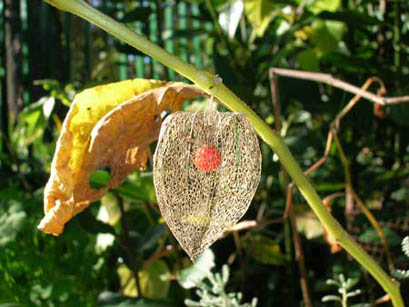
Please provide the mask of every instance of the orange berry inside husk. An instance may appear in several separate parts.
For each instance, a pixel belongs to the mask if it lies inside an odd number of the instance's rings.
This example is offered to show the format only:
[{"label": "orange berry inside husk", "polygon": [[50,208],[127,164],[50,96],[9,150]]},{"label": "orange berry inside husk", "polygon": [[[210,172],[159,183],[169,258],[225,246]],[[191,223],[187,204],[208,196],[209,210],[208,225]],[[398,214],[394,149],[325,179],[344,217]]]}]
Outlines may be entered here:
[{"label": "orange berry inside husk", "polygon": [[195,165],[199,170],[207,172],[211,172],[215,170],[221,163],[221,156],[219,152],[216,148],[205,145],[202,145],[196,152],[194,162]]}]

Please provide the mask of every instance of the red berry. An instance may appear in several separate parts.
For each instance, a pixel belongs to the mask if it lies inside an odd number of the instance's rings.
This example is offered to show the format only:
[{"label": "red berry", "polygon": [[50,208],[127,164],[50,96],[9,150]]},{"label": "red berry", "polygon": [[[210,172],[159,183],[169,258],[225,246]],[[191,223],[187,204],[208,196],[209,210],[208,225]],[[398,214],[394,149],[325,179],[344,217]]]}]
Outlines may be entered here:
[{"label": "red berry", "polygon": [[215,170],[221,163],[221,156],[219,152],[216,148],[207,146],[208,145],[202,145],[202,147],[198,149],[195,155],[194,165],[200,170],[207,172],[211,172]]}]

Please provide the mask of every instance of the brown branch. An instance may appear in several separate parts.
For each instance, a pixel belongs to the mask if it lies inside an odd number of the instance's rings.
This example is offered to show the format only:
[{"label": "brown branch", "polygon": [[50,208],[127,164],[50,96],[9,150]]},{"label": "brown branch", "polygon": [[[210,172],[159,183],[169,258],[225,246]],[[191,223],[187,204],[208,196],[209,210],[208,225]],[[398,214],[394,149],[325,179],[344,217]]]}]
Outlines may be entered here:
[{"label": "brown branch", "polygon": [[297,70],[286,69],[276,68],[270,68],[270,75],[272,74],[306,80],[314,81],[328,84],[334,87],[336,87],[348,92],[358,95],[367,99],[377,104],[384,105],[390,105],[404,103],[409,103],[409,96],[391,97],[381,97],[344,81],[334,78],[332,75],[323,73],[308,72]]},{"label": "brown branch", "polygon": [[[356,94],[350,101],[338,114],[332,124],[332,127],[337,131],[338,131],[340,122],[343,117],[356,105],[361,98],[360,94]],[[370,77],[364,84],[361,88],[362,91],[366,91],[372,84],[372,83],[376,82],[379,84],[378,95],[382,96],[386,94],[386,89],[385,85],[383,81],[377,77]]]},{"label": "brown branch", "polygon": [[224,233],[223,237],[226,237],[229,233],[238,232],[244,230],[255,229],[261,227],[267,226],[272,224],[281,223],[285,220],[282,218],[276,218],[278,219],[274,219],[263,221],[249,220],[245,220],[238,223],[229,229]]},{"label": "brown branch", "polygon": [[[325,151],[323,157],[315,163],[303,173],[307,176],[320,167],[326,162],[333,139],[335,139],[337,144],[338,150],[344,167],[346,186],[346,197],[347,203],[353,204],[354,199],[357,202],[361,209],[377,232],[379,236],[383,246],[388,264],[389,269],[392,271],[394,266],[390,251],[383,231],[377,220],[359,197],[353,187],[349,167],[349,163],[344,152],[337,135],[341,119],[356,105],[362,96],[364,97],[369,94],[377,98],[386,93],[386,88],[383,81],[376,77],[370,77],[361,88],[356,88],[356,94],[344,108],[338,114],[332,124],[327,139]],[[335,79],[331,76],[326,74],[272,68],[270,69],[271,87],[272,96],[275,101],[278,101],[278,89],[275,74],[291,76],[298,78],[306,79],[324,82],[336,86],[332,82],[342,82],[337,84],[352,86],[340,80]],[[287,218],[289,216],[292,203],[294,184],[290,183],[287,191],[286,206],[283,218]],[[365,91],[375,82],[379,83],[378,96]],[[348,88],[337,86],[347,91]]]},{"label": "brown branch", "polygon": [[[286,200],[286,210],[287,214],[286,217],[289,217],[290,225],[291,225],[293,241],[295,252],[295,258],[298,265],[300,276],[300,285],[304,302],[306,307],[312,307],[313,305],[308,284],[307,271],[305,263],[305,259],[301,242],[301,239],[298,233],[296,221],[293,206],[289,205]],[[282,127],[281,122],[281,114],[278,88],[277,81],[273,71],[270,70],[270,86],[273,105],[274,114],[275,122],[275,128],[278,133],[281,134]],[[294,186],[293,184],[290,188],[289,181],[289,177],[283,166],[280,164],[283,176],[283,183],[284,191],[287,195],[291,194]]]},{"label": "brown branch", "polygon": [[[334,254],[339,252],[343,249],[341,247],[335,238],[324,229],[324,231],[323,236],[325,240],[330,247],[330,250],[332,254]],[[337,192],[326,196],[323,200],[323,205],[327,208],[329,212],[332,212],[332,206],[331,202],[336,198],[342,197],[346,196],[344,192]]]},{"label": "brown branch", "polygon": [[296,219],[294,211],[294,206],[290,206],[289,215],[293,238],[294,247],[295,251],[295,256],[300,274],[300,285],[303,298],[305,306],[312,307],[313,305],[308,284],[307,273],[305,262],[305,259],[302,247],[301,240],[297,228]]},{"label": "brown branch", "polygon": [[385,295],[375,301],[375,305],[379,305],[390,301],[390,298],[388,294]]},{"label": "brown branch", "polygon": [[365,215],[368,219],[376,231],[382,243],[385,253],[388,264],[389,270],[392,271],[394,270],[394,265],[393,261],[386,239],[385,235],[379,223],[375,217],[372,213],[360,198],[354,189],[352,184],[352,180],[349,166],[349,162],[338,137],[335,133],[334,135],[334,140],[336,144],[341,161],[344,168],[345,178],[346,184],[346,188],[351,195],[353,200],[358,204],[361,210]]},{"label": "brown branch", "polygon": [[[335,140],[341,159],[344,168],[346,185],[346,197],[352,205],[354,199],[377,232],[381,240],[385,253],[389,268],[392,272],[394,266],[390,251],[383,231],[375,217],[359,197],[353,187],[349,167],[349,163],[337,136],[337,132],[339,128],[340,122],[358,102],[362,97],[381,105],[405,102],[409,102],[409,96],[392,98],[388,98],[380,97],[386,94],[386,88],[382,80],[376,77],[369,78],[361,88],[356,87],[343,81],[334,78],[329,74],[315,73],[275,68],[270,68],[270,75],[271,94],[273,101],[276,129],[281,132],[281,124],[279,100],[277,81],[276,75],[288,76],[296,78],[316,81],[326,83],[331,85],[356,94],[344,108],[338,114],[332,124],[327,139],[326,147],[323,157],[316,162],[308,169],[303,173],[307,176],[324,164],[328,158],[333,139]],[[285,211],[282,217],[285,219],[293,215],[292,203],[293,195],[294,183],[290,183],[287,188],[286,203]],[[367,91],[370,85],[375,82],[379,83],[380,87],[376,95]],[[304,259],[298,257],[297,261],[300,267],[302,291],[304,285],[302,264]],[[293,240],[297,250],[301,246],[297,242],[299,238],[294,237]]]},{"label": "brown branch", "polygon": [[[304,172],[305,175],[308,176],[314,171],[316,170],[323,165],[326,161],[329,155],[331,146],[332,145],[333,135],[333,130],[331,130],[328,134],[326,146],[324,154],[320,159]],[[294,186],[293,182],[288,185],[288,186],[286,198],[286,205],[285,210],[283,215],[283,219],[287,219],[289,215],[289,209],[292,203]]]},{"label": "brown branch", "polygon": [[[349,166],[349,162],[338,137],[336,133],[339,128],[339,125],[342,118],[354,107],[361,97],[358,93],[343,109],[337,116],[332,125],[334,130],[333,134],[344,169],[346,185],[346,193],[347,207],[353,206],[354,200],[368,219],[377,232],[383,246],[390,271],[394,271],[394,264],[386,239],[385,235],[379,223],[358,195],[353,187]],[[366,91],[373,82],[377,82],[381,85],[378,91],[378,95],[383,95],[387,92],[385,86],[382,80],[376,77],[372,77],[367,80],[361,89]]]},{"label": "brown branch", "polygon": [[169,245],[164,248],[164,249],[160,247],[157,251],[150,256],[143,264],[143,268],[145,268],[147,267],[153,262],[160,259],[160,258],[169,256],[170,255],[174,252],[174,247],[171,245]]}]

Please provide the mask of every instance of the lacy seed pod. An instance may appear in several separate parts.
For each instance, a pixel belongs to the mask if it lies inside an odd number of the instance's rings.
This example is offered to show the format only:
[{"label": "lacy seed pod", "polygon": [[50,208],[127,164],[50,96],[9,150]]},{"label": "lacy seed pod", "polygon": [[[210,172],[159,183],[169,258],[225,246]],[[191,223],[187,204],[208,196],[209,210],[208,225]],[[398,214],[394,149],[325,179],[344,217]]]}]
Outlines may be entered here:
[{"label": "lacy seed pod", "polygon": [[163,123],[154,157],[154,181],[159,207],[165,221],[180,244],[193,260],[206,248],[219,238],[224,232],[237,223],[247,210],[259,184],[261,169],[261,155],[257,138],[251,123],[244,114],[236,113],[222,113],[213,111],[201,113],[177,112],[167,117]]}]

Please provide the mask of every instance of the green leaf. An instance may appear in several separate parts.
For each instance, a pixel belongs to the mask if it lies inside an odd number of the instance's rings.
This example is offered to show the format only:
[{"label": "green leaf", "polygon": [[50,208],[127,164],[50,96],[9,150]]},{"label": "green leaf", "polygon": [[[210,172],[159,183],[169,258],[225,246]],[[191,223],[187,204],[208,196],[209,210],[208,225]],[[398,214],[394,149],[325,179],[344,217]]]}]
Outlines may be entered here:
[{"label": "green leaf", "polygon": [[[374,228],[368,228],[359,236],[359,240],[364,243],[382,244],[381,243],[378,234]],[[383,227],[382,229],[385,235],[387,241],[389,245],[393,247],[394,246],[400,245],[401,243],[400,237],[394,231],[388,227]]]},{"label": "green leaf", "polygon": [[273,18],[277,13],[274,9],[274,4],[275,4],[273,0],[245,0],[244,3],[244,9],[245,13],[253,28],[254,33],[259,37],[263,36],[265,31]]},{"label": "green leaf", "polygon": [[[170,272],[166,263],[162,260],[158,260],[153,262],[147,267],[138,273],[142,295],[143,296],[149,298],[163,298],[167,297],[169,289],[170,283],[169,276]],[[117,273],[120,279],[123,294],[129,296],[134,297],[138,296],[134,275],[134,274],[126,265],[122,265],[117,269]]]},{"label": "green leaf", "polygon": [[155,225],[148,228],[144,236],[142,237],[141,244],[139,247],[139,251],[144,251],[152,248],[156,246],[160,238],[164,233],[165,231],[165,226],[162,224],[158,224],[160,225]]},{"label": "green leaf", "polygon": [[156,197],[155,188],[154,190],[153,182],[152,173],[146,173],[136,172],[128,176],[128,180],[116,189],[120,195],[130,198],[144,201],[148,201],[157,202]]},{"label": "green leaf", "polygon": [[98,220],[87,210],[84,211],[84,212],[79,215],[78,216],[78,220],[81,227],[88,232],[93,234],[106,233],[115,234],[115,231],[113,227],[108,224],[105,223]]},{"label": "green leaf", "polygon": [[316,0],[309,6],[309,10],[314,13],[317,14],[323,11],[328,11],[333,12],[337,10],[341,7],[341,1],[343,0]]},{"label": "green leaf", "polygon": [[93,172],[90,177],[90,184],[91,188],[95,189],[99,189],[107,186],[109,183],[111,179],[111,176],[109,171],[105,170],[98,170],[94,172]]},{"label": "green leaf", "polygon": [[257,261],[264,264],[275,265],[283,265],[285,262],[285,257],[282,253],[279,244],[272,240],[266,237],[259,235],[248,237],[244,242],[246,249],[251,256]]},{"label": "green leaf", "polygon": [[148,267],[143,270],[139,272],[141,291],[144,297],[155,299],[160,298],[165,298],[167,297],[170,285],[170,281],[169,277],[170,273],[169,269],[166,263],[162,260],[158,260],[151,263]]},{"label": "green leaf", "polygon": [[243,4],[242,0],[234,0],[228,2],[228,3],[219,14],[218,20],[222,28],[228,35],[229,39],[233,39],[239,24],[239,22],[243,13]]},{"label": "green leaf", "polygon": [[391,119],[398,125],[400,126],[407,127],[409,126],[409,120],[408,122],[409,114],[409,104],[397,104],[389,107],[389,111],[388,114]]},{"label": "green leaf", "polygon": [[312,25],[311,42],[317,47],[320,52],[324,53],[328,53],[334,51],[338,48],[338,44],[346,30],[345,24],[339,22],[333,21],[328,21],[316,20]]},{"label": "green leaf", "polygon": [[326,192],[337,191],[342,189],[345,187],[345,183],[341,182],[342,183],[335,183],[337,182],[331,183],[333,182],[329,182],[325,183],[317,184],[315,187],[318,192]]},{"label": "green leaf", "polygon": [[176,275],[179,283],[183,288],[188,289],[195,287],[196,285],[210,274],[211,270],[215,265],[215,257],[213,253],[210,249],[206,249],[197,259],[195,263],[191,266],[185,269],[178,271]]},{"label": "green leaf", "polygon": [[0,241],[0,248],[15,240],[18,233],[21,232],[24,227],[26,221],[27,215],[23,209],[21,203],[17,202],[10,201],[10,205],[7,211],[0,216],[0,234],[1,232]]},{"label": "green leaf", "polygon": [[314,214],[312,210],[307,207],[303,206],[296,206],[295,211],[297,226],[297,231],[305,235],[306,239],[313,239],[322,236],[324,229],[322,225],[315,214]]},{"label": "green leaf", "polygon": [[300,52],[297,56],[297,60],[302,70],[311,71],[319,71],[319,62],[317,58],[317,56],[314,50],[310,48]]},{"label": "green leaf", "polygon": [[399,280],[404,280],[409,278],[409,271],[407,270],[403,270],[397,269],[393,271],[392,272],[392,276]]},{"label": "green leaf", "polygon": [[355,11],[332,12],[327,11],[323,11],[317,16],[320,18],[326,20],[330,20],[344,22],[350,26],[357,27],[361,27],[369,25],[378,25],[383,23],[375,18],[359,12]]}]

